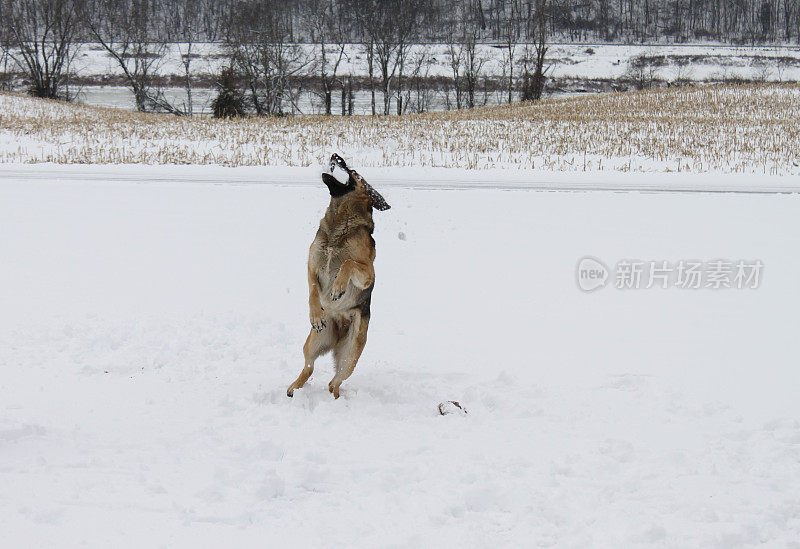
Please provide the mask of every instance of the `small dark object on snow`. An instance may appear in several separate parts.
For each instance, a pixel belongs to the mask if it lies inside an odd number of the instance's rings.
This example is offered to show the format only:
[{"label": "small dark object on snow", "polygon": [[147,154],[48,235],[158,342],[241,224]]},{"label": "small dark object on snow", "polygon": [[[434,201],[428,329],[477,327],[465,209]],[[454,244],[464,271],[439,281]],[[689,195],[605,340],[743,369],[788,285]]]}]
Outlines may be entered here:
[{"label": "small dark object on snow", "polygon": [[439,404],[438,409],[440,415],[445,415],[455,413],[463,414],[467,414],[466,409],[461,406],[459,402],[455,401],[447,401]]}]

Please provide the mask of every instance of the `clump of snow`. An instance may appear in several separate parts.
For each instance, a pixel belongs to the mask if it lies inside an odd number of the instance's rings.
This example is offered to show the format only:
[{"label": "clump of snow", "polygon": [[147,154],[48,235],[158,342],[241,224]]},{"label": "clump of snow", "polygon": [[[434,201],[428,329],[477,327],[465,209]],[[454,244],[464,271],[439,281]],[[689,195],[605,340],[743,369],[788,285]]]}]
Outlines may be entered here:
[{"label": "clump of snow", "polygon": [[344,170],[341,166],[334,164],[328,172],[342,185],[347,185],[349,180],[350,174]]}]

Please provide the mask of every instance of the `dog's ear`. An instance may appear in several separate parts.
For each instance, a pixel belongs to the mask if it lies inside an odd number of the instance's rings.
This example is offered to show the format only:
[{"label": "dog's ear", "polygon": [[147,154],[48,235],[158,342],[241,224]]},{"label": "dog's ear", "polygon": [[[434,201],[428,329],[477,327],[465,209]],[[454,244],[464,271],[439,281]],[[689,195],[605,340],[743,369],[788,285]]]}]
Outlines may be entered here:
[{"label": "dog's ear", "polygon": [[370,198],[373,208],[382,211],[390,209],[390,206],[383,197],[356,172],[354,170],[350,170],[350,179],[355,185],[359,182],[363,185],[364,193]]},{"label": "dog's ear", "polygon": [[369,196],[372,202],[372,207],[380,211],[383,211],[387,210],[391,207],[382,196],[373,188],[367,183],[363,182],[366,194]]},{"label": "dog's ear", "polygon": [[322,180],[328,188],[332,197],[339,197],[351,191],[355,188],[355,181],[350,177],[346,183],[341,183],[336,177],[324,171],[322,175]]}]

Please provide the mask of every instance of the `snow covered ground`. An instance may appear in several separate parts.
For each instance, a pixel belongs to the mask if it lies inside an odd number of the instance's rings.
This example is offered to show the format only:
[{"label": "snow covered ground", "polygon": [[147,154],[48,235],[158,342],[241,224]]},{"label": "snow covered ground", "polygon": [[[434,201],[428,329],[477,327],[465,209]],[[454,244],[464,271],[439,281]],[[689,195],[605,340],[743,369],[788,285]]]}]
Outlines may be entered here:
[{"label": "snow covered ground", "polygon": [[[301,347],[308,330],[305,272],[306,251],[328,199],[312,170],[251,169],[248,173],[187,167],[69,168],[69,175],[57,180],[48,168],[0,167],[0,522],[5,546],[178,547],[337,546],[800,547],[800,406],[798,398],[800,195],[758,194],[539,191],[524,188],[490,188],[493,178],[474,175],[469,189],[397,170],[365,175],[394,207],[376,215],[377,277],[369,339],[364,355],[337,402],[327,393],[331,362],[321,361],[310,384],[288,400],[284,390],[302,366]],[[610,266],[621,260],[760,259],[765,267],[759,289],[603,289],[584,294],[576,285],[576,264],[588,255]],[[459,400],[469,414],[440,416],[435,407],[443,400]]]}]

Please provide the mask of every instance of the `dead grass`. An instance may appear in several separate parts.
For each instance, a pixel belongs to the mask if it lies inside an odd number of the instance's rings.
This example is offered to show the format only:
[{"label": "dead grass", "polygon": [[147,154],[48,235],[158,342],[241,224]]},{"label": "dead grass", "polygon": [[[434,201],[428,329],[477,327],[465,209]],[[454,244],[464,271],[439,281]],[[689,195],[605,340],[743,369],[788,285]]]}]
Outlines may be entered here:
[{"label": "dead grass", "polygon": [[567,171],[600,170],[635,171],[749,172],[780,174],[800,174],[800,129],[796,121],[800,108],[800,85],[729,85],[598,95],[548,100],[537,103],[398,117],[298,117],[233,120],[193,119],[78,106],[0,93],[0,162],[110,163],[256,165],[316,165],[324,162],[332,151],[340,151],[359,166],[444,166],[477,169],[504,167]]}]

